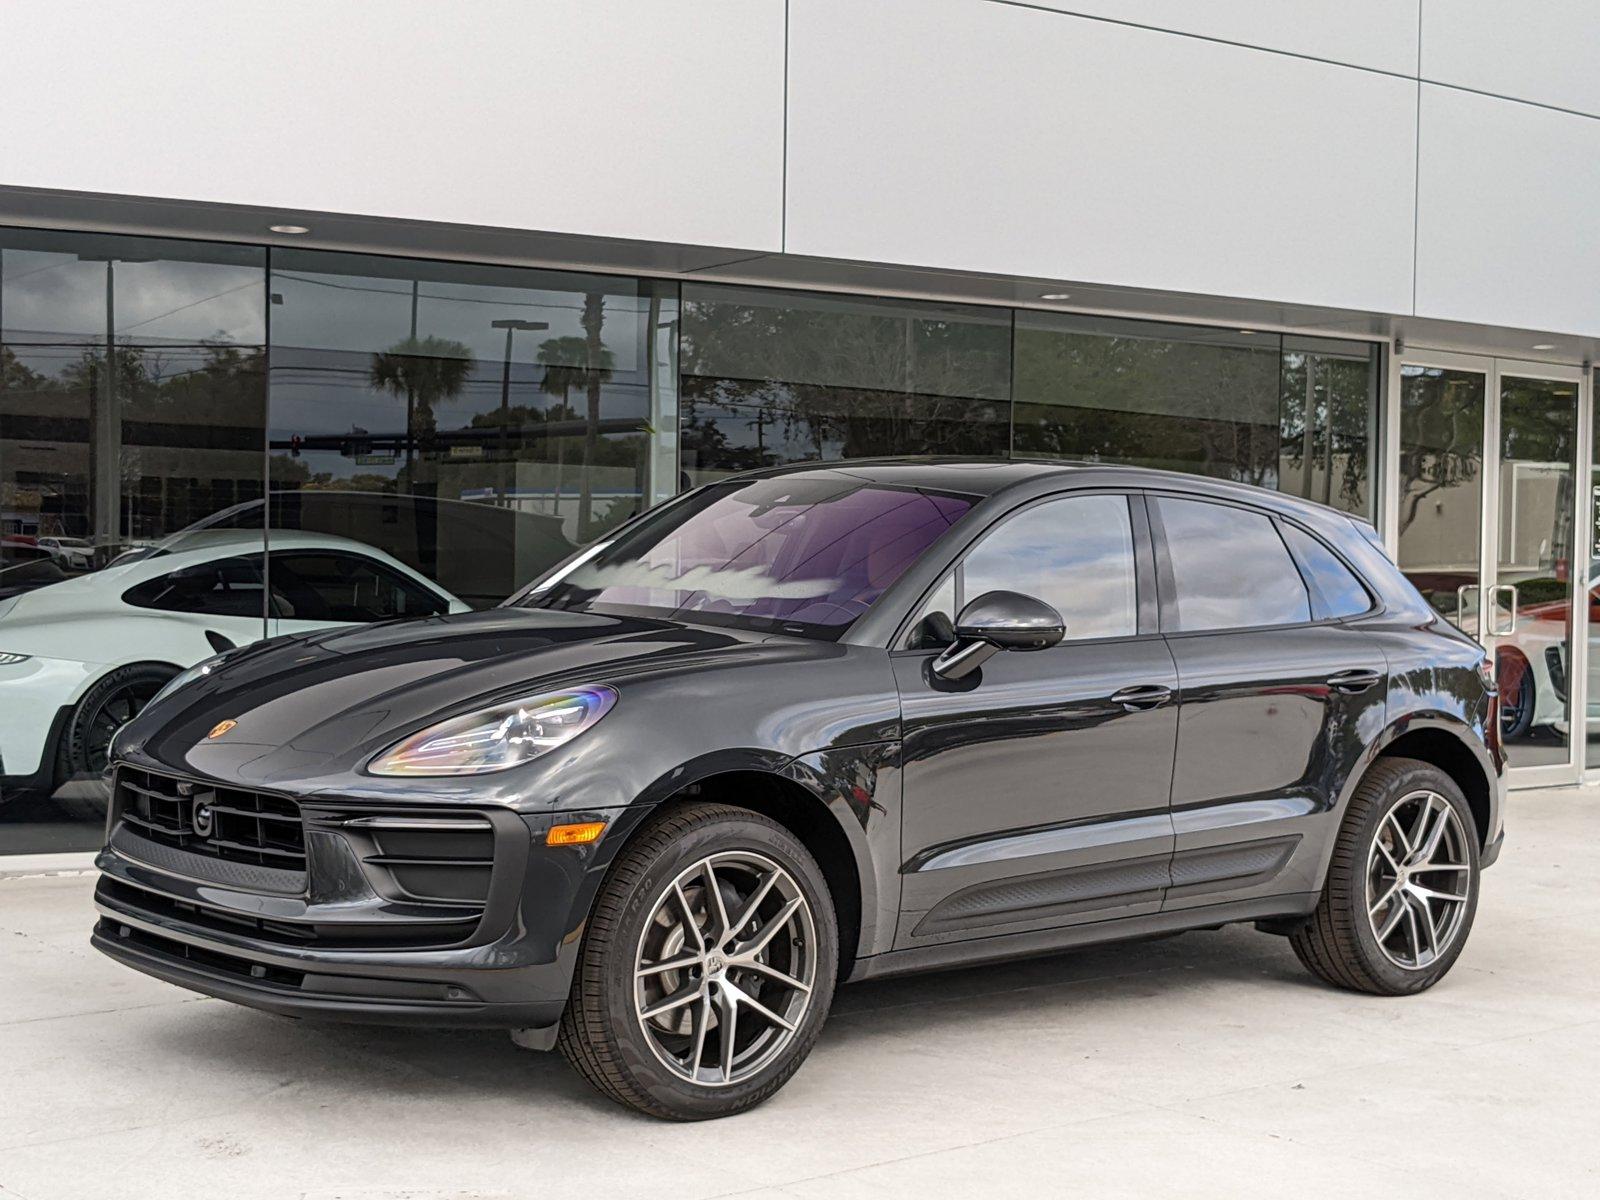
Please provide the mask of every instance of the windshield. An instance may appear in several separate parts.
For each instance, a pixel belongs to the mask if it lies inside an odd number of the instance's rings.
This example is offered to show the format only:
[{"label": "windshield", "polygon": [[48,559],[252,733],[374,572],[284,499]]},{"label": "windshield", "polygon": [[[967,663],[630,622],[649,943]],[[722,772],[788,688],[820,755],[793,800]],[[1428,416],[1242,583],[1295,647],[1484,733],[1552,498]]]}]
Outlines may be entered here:
[{"label": "windshield", "polygon": [[647,519],[547,587],[538,587],[522,601],[525,606],[687,616],[713,623],[836,638],[974,505],[975,497],[864,483],[844,476],[754,480],[714,485],[663,512],[658,520]]}]

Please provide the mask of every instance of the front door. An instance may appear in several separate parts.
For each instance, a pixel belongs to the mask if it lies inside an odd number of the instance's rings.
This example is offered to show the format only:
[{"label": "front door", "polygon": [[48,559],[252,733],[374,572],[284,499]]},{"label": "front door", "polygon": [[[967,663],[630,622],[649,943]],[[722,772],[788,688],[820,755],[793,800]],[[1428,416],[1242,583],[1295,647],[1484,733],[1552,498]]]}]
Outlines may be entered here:
[{"label": "front door", "polygon": [[1572,630],[1574,569],[1582,569],[1578,536],[1581,500],[1574,483],[1582,377],[1578,370],[1540,364],[1450,355],[1416,355],[1401,364],[1397,540],[1399,565],[1437,609],[1478,639],[1494,657],[1501,707],[1501,731],[1513,786],[1571,782],[1581,768],[1582,737],[1573,738],[1572,714],[1588,682],[1576,668]]},{"label": "front door", "polygon": [[[1094,493],[1046,499],[1007,516],[975,546],[926,606],[909,647],[893,655],[903,714],[902,910],[898,947],[1033,930],[1157,911],[1168,882],[1173,838],[1168,803],[1176,725],[1176,675],[1170,653],[1155,629],[1154,581],[1142,504],[1121,493]],[[967,601],[991,590],[1018,591],[1044,600],[1061,612],[1067,633],[1062,643],[1045,651],[1001,653],[958,684],[941,681],[928,671],[951,619]]]}]

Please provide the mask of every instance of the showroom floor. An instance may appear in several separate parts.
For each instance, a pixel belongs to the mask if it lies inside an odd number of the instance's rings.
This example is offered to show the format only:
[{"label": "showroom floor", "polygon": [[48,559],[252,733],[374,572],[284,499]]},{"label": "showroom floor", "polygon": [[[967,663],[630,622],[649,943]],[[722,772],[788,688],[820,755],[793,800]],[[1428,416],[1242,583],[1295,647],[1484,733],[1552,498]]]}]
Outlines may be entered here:
[{"label": "showroom floor", "polygon": [[1487,1197],[1598,1194],[1600,1174],[1595,1101],[1600,1089],[1600,876],[1590,865],[1600,838],[1600,790],[1513,794],[1504,861],[1487,875],[1475,935],[1455,973],[1428,995],[1399,1001],[1346,995],[1312,983],[1281,940],[1242,929],[845,989],[815,1055],[788,1088],[761,1110],[725,1122],[679,1127],[632,1116],[589,1094],[557,1057],[515,1050],[504,1036],[302,1025],[199,998],[115,966],[88,949],[90,879],[81,875],[0,880],[0,1198],[34,1200],[112,1196],[433,1200],[553,1196],[953,1197],[1330,1195]]}]

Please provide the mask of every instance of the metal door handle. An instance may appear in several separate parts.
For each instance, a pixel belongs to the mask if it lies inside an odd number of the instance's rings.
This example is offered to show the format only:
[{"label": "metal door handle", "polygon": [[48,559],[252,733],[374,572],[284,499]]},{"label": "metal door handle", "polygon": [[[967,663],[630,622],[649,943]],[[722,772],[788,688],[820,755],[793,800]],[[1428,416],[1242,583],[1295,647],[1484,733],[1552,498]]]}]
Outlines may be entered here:
[{"label": "metal door handle", "polygon": [[1172,697],[1171,689],[1163,685],[1135,685],[1118,690],[1110,698],[1111,702],[1120,705],[1129,711],[1136,711],[1153,709],[1167,703]]},{"label": "metal door handle", "polygon": [[1352,669],[1337,673],[1330,677],[1327,682],[1332,689],[1341,693],[1354,694],[1361,692],[1379,683],[1382,677],[1379,671],[1368,669]]},{"label": "metal door handle", "polygon": [[1489,636],[1506,636],[1516,633],[1519,599],[1517,587],[1513,584],[1502,584],[1491,588],[1491,598],[1497,599],[1502,592],[1510,592],[1509,625],[1504,629],[1493,628],[1499,613],[1497,605],[1491,606],[1489,613]]}]

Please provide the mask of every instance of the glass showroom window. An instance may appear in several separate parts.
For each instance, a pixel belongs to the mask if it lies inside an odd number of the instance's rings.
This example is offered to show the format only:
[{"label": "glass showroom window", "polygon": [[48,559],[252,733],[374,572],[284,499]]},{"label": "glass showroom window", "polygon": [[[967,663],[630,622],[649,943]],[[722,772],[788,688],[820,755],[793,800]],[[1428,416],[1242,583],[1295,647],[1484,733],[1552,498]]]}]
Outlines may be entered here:
[{"label": "glass showroom window", "polygon": [[686,487],[746,469],[797,461],[900,454],[1005,454],[1009,448],[1010,310],[705,285],[684,286],[681,443]]},{"label": "glass showroom window", "polygon": [[[264,632],[264,598],[260,583],[266,265],[261,249],[129,237],[0,230],[0,707],[0,853],[90,848],[105,818],[101,772],[111,731],[174,674],[224,646],[258,640]],[[256,516],[200,541],[182,531],[217,514],[255,505]],[[160,593],[156,606],[136,601]]]},{"label": "glass showroom window", "polygon": [[[271,535],[277,544],[294,531],[309,545],[360,553],[423,578],[457,608],[495,605],[535,575],[676,489],[675,291],[632,279],[338,254],[273,250],[271,277]],[[284,596],[274,617],[288,629],[301,618],[298,606]]]},{"label": "glass showroom window", "polygon": [[1369,518],[1373,516],[1373,435],[1379,379],[1379,351],[1367,343],[1282,338],[1275,334],[1019,311],[1016,332],[1015,451],[1019,454],[1131,463],[1223,478],[1303,495]]}]

